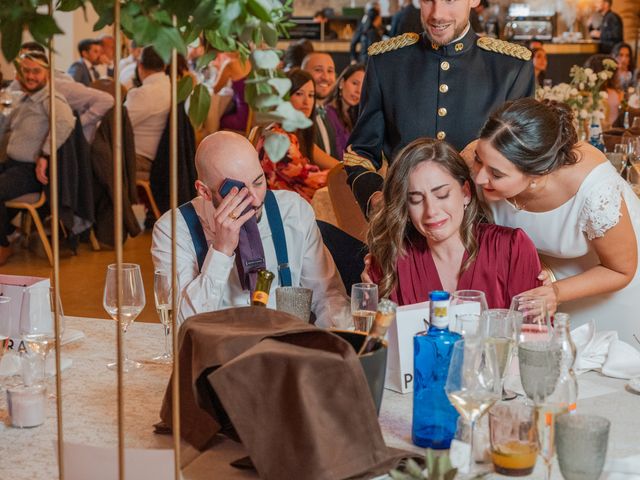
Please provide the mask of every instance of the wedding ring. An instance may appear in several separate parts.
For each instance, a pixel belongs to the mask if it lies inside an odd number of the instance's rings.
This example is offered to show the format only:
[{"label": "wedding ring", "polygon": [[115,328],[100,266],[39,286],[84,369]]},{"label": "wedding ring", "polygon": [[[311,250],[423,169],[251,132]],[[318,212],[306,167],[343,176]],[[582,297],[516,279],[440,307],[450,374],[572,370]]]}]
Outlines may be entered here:
[{"label": "wedding ring", "polygon": [[229,214],[228,217],[233,220],[237,220],[239,217],[239,216],[235,214],[233,212]]}]

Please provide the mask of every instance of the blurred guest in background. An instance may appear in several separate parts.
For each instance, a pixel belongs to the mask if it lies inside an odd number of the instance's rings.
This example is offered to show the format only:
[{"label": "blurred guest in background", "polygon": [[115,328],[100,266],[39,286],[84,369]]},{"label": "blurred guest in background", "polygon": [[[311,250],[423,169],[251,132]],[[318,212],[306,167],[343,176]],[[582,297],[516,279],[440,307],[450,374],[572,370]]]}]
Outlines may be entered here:
[{"label": "blurred guest in background", "polygon": [[[266,128],[256,147],[267,179],[268,187],[275,190],[283,189],[294,191],[310,202],[316,190],[326,185],[327,171],[339,162],[328,155],[314,143],[314,136],[315,124],[305,129],[300,129],[295,132],[286,132],[279,124],[273,124]],[[315,88],[313,79],[309,73],[299,69],[294,69],[286,74],[292,83],[290,94],[290,101],[294,108],[302,112],[308,119],[313,117],[315,106]],[[265,136],[273,133],[285,135],[290,139],[290,146],[284,158],[276,163],[272,161],[264,148]]]},{"label": "blurred guest in background", "polygon": [[362,85],[364,80],[365,68],[363,64],[352,64],[343,71],[337,81],[331,93],[327,99],[326,108],[326,113],[327,119],[335,132],[335,147],[339,160],[342,160],[342,155],[348,143],[349,136],[357,119],[358,109],[361,93]]},{"label": "blurred guest in background", "polygon": [[532,52],[532,60],[534,68],[534,73],[536,81],[536,85],[541,87],[544,86],[545,81],[546,77],[546,71],[548,64],[547,55],[545,50],[541,47],[535,48]]},{"label": "blurred guest in background", "polygon": [[415,6],[412,0],[404,0],[402,7],[393,15],[389,34],[391,37],[410,32],[418,33],[422,33],[423,29],[420,18],[420,9]]},{"label": "blurred guest in background", "polygon": [[285,73],[293,68],[300,68],[305,57],[315,50],[311,41],[307,39],[299,39],[291,42],[285,51],[282,58],[282,66]]},{"label": "blurred guest in background", "polygon": [[463,289],[484,290],[490,308],[509,308],[512,296],[541,285],[537,277],[541,270],[536,248],[523,231],[482,222],[483,215],[469,170],[458,153],[445,142],[421,137],[405,147],[390,168],[383,188],[384,206],[372,218],[367,238],[371,259],[370,278],[379,285],[380,297],[388,296],[401,305],[412,304],[428,300],[428,292],[435,290],[453,291]]},{"label": "blurred guest in background", "polygon": [[213,63],[218,69],[218,75],[213,90],[217,95],[225,87],[231,88],[232,94],[232,98],[220,120],[220,129],[228,129],[243,132],[247,129],[247,125],[249,114],[249,106],[245,100],[244,96],[245,86],[245,80],[251,71],[251,63],[247,60],[242,60],[237,52],[221,52],[216,57]]},{"label": "blurred guest in background", "polygon": [[102,35],[98,40],[100,43],[102,50],[100,57],[100,62],[97,68],[100,74],[100,78],[113,78],[114,68],[115,41],[112,35]]},{"label": "blurred guest in background", "polygon": [[623,41],[623,25],[621,17],[611,10],[613,0],[597,0],[597,9],[602,15],[602,21],[599,28],[591,30],[590,34],[592,38],[600,41],[600,45],[599,52],[606,54],[610,53],[614,45]]},{"label": "blurred guest in background", "polygon": [[81,58],[69,67],[68,72],[74,80],[88,86],[93,82],[100,78],[100,73],[96,67],[100,64],[100,57],[102,53],[102,48],[99,41],[92,39],[83,39],[78,44],[78,51]]},{"label": "blurred guest in background", "polygon": [[618,89],[625,93],[629,87],[635,86],[635,69],[631,45],[622,42],[615,45],[612,50],[611,55],[616,61],[618,65],[618,67],[613,79],[613,85]]},{"label": "blurred guest in background", "polygon": [[371,8],[366,15],[366,20],[359,29],[355,32],[350,44],[350,56],[352,62],[359,62],[365,64],[368,58],[368,48],[375,43],[381,41],[385,32],[380,11],[378,8]]},{"label": "blurred guest in background", "polygon": [[330,54],[323,52],[312,52],[305,57],[302,63],[302,69],[310,74],[315,84],[316,106],[315,113],[312,117],[316,128],[314,141],[323,151],[337,159],[337,154],[335,146],[335,132],[326,117],[326,111],[324,106],[326,99],[335,85],[336,79],[336,73],[334,61]]},{"label": "blurred guest in background", "polygon": [[125,104],[133,128],[136,157],[137,178],[148,179],[150,174],[152,163],[156,156],[158,145],[166,124],[171,105],[171,90],[170,79],[165,73],[165,65],[162,59],[151,46],[147,46],[142,51],[138,65],[138,74],[142,82],[140,87],[132,89],[128,92]]}]

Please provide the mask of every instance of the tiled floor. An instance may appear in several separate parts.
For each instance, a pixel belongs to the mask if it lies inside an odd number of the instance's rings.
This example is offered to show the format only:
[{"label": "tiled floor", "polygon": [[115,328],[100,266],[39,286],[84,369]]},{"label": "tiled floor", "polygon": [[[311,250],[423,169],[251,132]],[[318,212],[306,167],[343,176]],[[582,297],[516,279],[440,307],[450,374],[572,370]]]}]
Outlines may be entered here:
[{"label": "tiled floor", "polygon": [[[60,259],[60,279],[63,308],[66,315],[105,318],[109,318],[102,306],[102,299],[106,266],[115,262],[115,251],[93,251],[88,244],[80,244],[77,256]],[[153,287],[153,266],[150,252],[151,232],[147,231],[135,238],[128,239],[124,246],[124,262],[140,263],[146,295],[146,306],[136,321],[151,322],[158,322],[154,306]],[[18,248],[5,266],[0,267],[0,274],[29,275],[47,277],[52,276],[53,270],[46,259],[37,255],[28,249]]]}]

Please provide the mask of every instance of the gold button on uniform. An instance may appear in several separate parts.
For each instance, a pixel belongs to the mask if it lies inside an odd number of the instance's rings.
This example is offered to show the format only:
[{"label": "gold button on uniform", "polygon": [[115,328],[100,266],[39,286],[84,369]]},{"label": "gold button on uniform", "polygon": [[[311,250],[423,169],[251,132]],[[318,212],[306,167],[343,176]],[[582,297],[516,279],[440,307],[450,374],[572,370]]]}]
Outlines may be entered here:
[{"label": "gold button on uniform", "polygon": [[437,132],[437,139],[440,140],[444,140],[446,136],[446,133],[444,131],[441,131]]},{"label": "gold button on uniform", "polygon": [[449,62],[445,61],[441,62],[441,66],[440,64],[442,70],[445,71],[449,70],[450,66]]},{"label": "gold button on uniform", "polygon": [[447,115],[447,109],[443,107],[442,107],[438,109],[438,115],[441,117],[443,117]]},{"label": "gold button on uniform", "polygon": [[454,47],[456,52],[462,51],[464,47],[464,44],[460,42],[461,43],[456,43],[455,47]]},{"label": "gold button on uniform", "polygon": [[439,91],[442,93],[447,93],[449,89],[448,85],[444,84],[441,84],[439,87]]}]

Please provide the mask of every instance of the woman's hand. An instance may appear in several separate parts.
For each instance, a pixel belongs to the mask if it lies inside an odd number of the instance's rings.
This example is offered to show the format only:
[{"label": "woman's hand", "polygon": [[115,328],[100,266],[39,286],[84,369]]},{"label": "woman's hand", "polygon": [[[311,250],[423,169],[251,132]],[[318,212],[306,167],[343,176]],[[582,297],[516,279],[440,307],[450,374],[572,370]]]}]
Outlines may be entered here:
[{"label": "woman's hand", "polygon": [[539,274],[537,278],[540,282],[541,281],[543,286],[547,286],[552,284],[553,282],[547,270],[542,270]]},{"label": "woman's hand", "polygon": [[541,297],[545,299],[547,308],[549,315],[553,315],[557,310],[559,303],[558,287],[557,287],[556,283],[550,283],[550,282],[540,287],[535,288],[522,293],[521,295]]},{"label": "woman's hand", "polygon": [[370,275],[370,268],[372,259],[372,255],[370,254],[366,254],[364,258],[364,269],[362,273],[361,274],[361,279],[363,283],[373,283],[371,278]]}]

